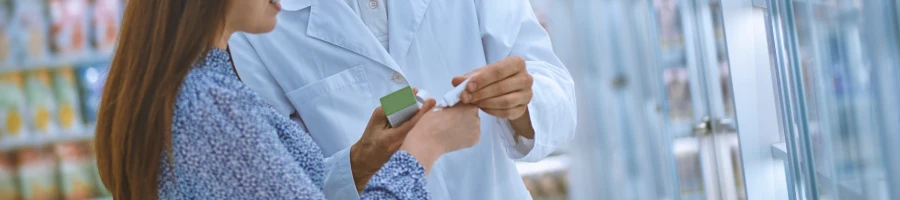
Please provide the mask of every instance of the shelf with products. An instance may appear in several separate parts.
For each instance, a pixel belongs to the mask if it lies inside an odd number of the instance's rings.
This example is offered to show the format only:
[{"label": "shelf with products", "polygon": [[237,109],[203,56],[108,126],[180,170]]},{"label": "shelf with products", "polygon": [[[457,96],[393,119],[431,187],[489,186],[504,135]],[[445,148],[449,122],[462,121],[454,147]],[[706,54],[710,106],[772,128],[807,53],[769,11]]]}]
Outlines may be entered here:
[{"label": "shelf with products", "polygon": [[82,131],[64,132],[58,134],[46,135],[32,135],[31,137],[15,138],[5,138],[0,141],[0,152],[10,151],[27,147],[32,147],[45,146],[60,143],[72,142],[87,141],[93,140],[94,136],[94,127],[86,128]]},{"label": "shelf with products", "polygon": [[[48,59],[45,61],[37,61],[37,60],[22,62],[23,64],[0,66],[0,74],[19,72],[41,69],[48,69],[50,70],[58,68],[73,67],[78,67],[89,66],[93,64],[111,63],[112,55],[107,53],[94,52],[96,53],[91,53],[84,56],[65,58]],[[73,66],[72,64],[78,64]]]},{"label": "shelf with products", "polygon": [[0,0],[0,199],[88,199],[109,196],[99,179],[93,148],[94,124],[107,69],[119,34],[124,2],[120,0]]},{"label": "shelf with products", "polygon": [[122,15],[123,5],[122,0],[0,0],[0,73],[4,73],[41,68],[50,68],[77,64],[94,63],[108,61],[116,43]]},{"label": "shelf with products", "polygon": [[99,173],[96,166],[96,160],[91,141],[78,141],[74,140],[66,141],[58,140],[51,144],[27,146],[21,146],[14,150],[0,152],[0,193],[0,198],[5,199],[86,199],[100,197],[108,197],[109,193],[105,191],[99,177]]}]

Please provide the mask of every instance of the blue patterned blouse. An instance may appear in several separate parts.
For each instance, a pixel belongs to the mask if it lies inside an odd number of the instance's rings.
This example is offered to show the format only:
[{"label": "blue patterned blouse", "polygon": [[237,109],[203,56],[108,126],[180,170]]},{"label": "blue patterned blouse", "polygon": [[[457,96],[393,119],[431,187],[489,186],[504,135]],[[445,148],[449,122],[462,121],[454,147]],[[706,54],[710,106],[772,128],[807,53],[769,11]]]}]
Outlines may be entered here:
[{"label": "blue patterned blouse", "polygon": [[[166,151],[162,159],[159,175],[159,199],[325,199],[322,189],[326,169],[321,151],[309,135],[287,117],[279,114],[239,80],[233,69],[229,53],[214,47],[204,60],[190,70],[179,91],[174,111],[171,153]],[[425,186],[424,168],[409,154],[401,151],[395,154],[371,180],[361,196],[362,199],[429,199]]]}]

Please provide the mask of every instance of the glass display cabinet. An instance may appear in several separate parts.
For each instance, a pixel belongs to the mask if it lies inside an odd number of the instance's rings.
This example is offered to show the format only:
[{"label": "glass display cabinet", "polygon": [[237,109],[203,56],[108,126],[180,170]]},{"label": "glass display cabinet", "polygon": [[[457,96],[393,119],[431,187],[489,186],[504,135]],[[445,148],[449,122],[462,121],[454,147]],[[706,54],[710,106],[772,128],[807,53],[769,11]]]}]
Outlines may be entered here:
[{"label": "glass display cabinet", "polygon": [[715,0],[667,0],[599,1],[567,0],[544,4],[548,18],[547,28],[553,40],[556,52],[567,65],[577,84],[579,108],[578,136],[567,155],[571,157],[570,174],[570,199],[745,199],[743,180],[733,97],[720,2]]},{"label": "glass display cabinet", "polygon": [[776,144],[773,148],[785,162],[790,199],[896,199],[896,194],[890,193],[896,189],[895,168],[896,157],[889,152],[895,152],[899,133],[897,115],[898,111],[897,72],[900,67],[897,31],[897,1],[891,0],[768,0],[766,4],[768,37],[774,65],[773,69],[778,97],[781,130],[784,134],[785,144]]},{"label": "glass display cabinet", "polygon": [[570,148],[565,150],[566,164],[553,166],[566,168],[568,199],[898,199],[900,193],[900,153],[900,137],[900,69],[900,3],[894,0],[533,0],[542,9],[538,16],[551,35],[555,51],[567,66],[576,82],[579,112],[578,133]]}]

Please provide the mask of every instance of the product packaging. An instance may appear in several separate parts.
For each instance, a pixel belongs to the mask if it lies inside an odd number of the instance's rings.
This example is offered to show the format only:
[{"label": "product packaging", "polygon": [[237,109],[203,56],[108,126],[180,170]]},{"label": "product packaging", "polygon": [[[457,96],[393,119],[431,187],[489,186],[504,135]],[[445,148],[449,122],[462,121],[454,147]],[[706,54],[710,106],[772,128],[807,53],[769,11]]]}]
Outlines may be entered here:
[{"label": "product packaging", "polygon": [[28,130],[27,126],[26,103],[24,95],[22,90],[23,86],[23,81],[21,75],[18,73],[9,72],[11,73],[0,74],[0,141],[8,141],[15,140],[27,137]]},{"label": "product packaging", "polygon": [[25,81],[25,94],[28,105],[27,109],[32,123],[31,130],[35,133],[41,136],[46,136],[58,133],[58,125],[56,121],[57,117],[57,109],[51,86],[50,76],[47,70],[43,69],[37,69],[28,72]]},{"label": "product packaging", "polygon": [[50,35],[52,39],[52,48],[53,52],[62,57],[75,57],[85,55],[88,45],[88,31],[89,27],[88,14],[88,6],[86,0],[47,0],[51,22],[50,31]]},{"label": "product packaging", "polygon": [[104,84],[105,84],[108,69],[107,65],[96,65],[92,66],[87,66],[76,68],[76,75],[78,82],[80,94],[81,109],[83,114],[83,118],[86,123],[91,124],[96,123],[97,111],[98,111]]},{"label": "product packaging", "polygon": [[0,151],[0,199],[19,199],[19,189],[16,182],[17,178],[16,170],[15,166],[15,162],[11,153],[5,152]]},{"label": "product packaging", "polygon": [[0,0],[0,69],[5,68],[11,67],[13,64],[14,53],[13,51],[14,47],[11,43],[11,39],[10,28],[12,19],[13,9],[11,0]]},{"label": "product packaging", "polygon": [[46,2],[43,0],[13,0],[15,9],[14,20],[10,32],[16,35],[14,41],[18,42],[17,46],[24,47],[23,51],[18,54],[24,56],[25,61],[24,66],[32,66],[38,63],[43,63],[48,61],[48,46],[47,37],[48,27],[44,8]]},{"label": "product packaging", "polygon": [[92,157],[87,145],[83,142],[72,142],[68,143],[62,143],[55,146],[56,153],[59,158],[59,173],[63,199],[76,200],[88,199],[95,197],[96,188],[93,174],[90,168],[93,168]]},{"label": "product packaging", "polygon": [[418,110],[416,98],[411,87],[406,87],[385,96],[380,99],[381,104],[389,123],[392,127],[396,127],[412,118]]},{"label": "product packaging", "polygon": [[105,188],[100,177],[99,172],[97,166],[95,147],[93,141],[87,141],[86,144],[88,146],[88,150],[90,158],[90,167],[89,172],[93,175],[94,179],[94,184],[96,189],[95,191],[96,197],[111,197],[111,193]]},{"label": "product packaging", "polygon": [[18,170],[20,191],[22,199],[46,200],[55,199],[59,199],[59,190],[57,182],[57,174],[56,168],[57,164],[52,149],[41,147],[28,147],[19,150],[18,160],[19,165]]},{"label": "product packaging", "polygon": [[91,25],[93,45],[98,52],[104,55],[111,54],[115,46],[120,27],[122,12],[122,5],[120,0],[94,0],[92,12]]},{"label": "product packaging", "polygon": [[61,131],[65,133],[81,133],[83,124],[82,120],[79,96],[74,74],[72,68],[64,67],[65,68],[60,68],[53,73],[53,87],[57,105],[58,105],[58,120]]}]

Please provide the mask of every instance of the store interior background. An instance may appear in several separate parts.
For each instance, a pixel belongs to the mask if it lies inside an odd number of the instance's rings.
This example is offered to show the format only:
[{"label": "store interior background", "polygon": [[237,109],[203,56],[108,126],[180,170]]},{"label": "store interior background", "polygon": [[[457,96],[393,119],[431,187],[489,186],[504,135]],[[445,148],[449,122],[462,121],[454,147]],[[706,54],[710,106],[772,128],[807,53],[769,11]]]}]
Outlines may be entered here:
[{"label": "store interior background", "polygon": [[[578,133],[571,145],[539,163],[517,163],[527,188],[538,199],[900,199],[900,171],[900,155],[888,152],[900,152],[900,69],[900,4],[894,0],[531,0],[536,15],[550,34],[556,51],[576,81],[578,105]],[[91,145],[98,103],[121,20],[124,0],[0,0],[0,185],[0,199],[98,199],[109,198],[98,177]]]}]

